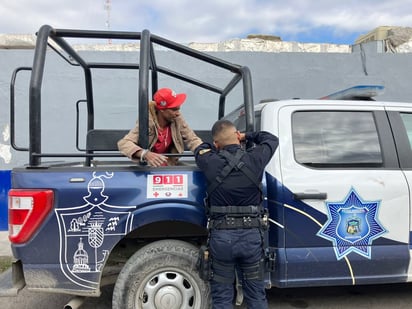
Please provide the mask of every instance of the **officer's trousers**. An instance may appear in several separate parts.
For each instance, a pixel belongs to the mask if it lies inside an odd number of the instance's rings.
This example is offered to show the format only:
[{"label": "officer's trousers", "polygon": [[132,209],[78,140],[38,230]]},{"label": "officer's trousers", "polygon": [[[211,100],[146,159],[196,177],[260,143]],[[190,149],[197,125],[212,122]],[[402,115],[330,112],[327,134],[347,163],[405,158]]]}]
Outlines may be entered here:
[{"label": "officer's trousers", "polygon": [[233,309],[234,292],[235,270],[239,273],[240,278],[242,282],[244,297],[248,309],[267,309],[268,307],[263,279],[255,277],[249,280],[250,270],[254,268],[256,272],[256,267],[248,267],[258,265],[262,258],[262,238],[258,228],[252,228],[250,229],[212,229],[210,236],[210,250],[213,260],[212,264],[213,274],[212,280],[210,281],[213,307],[213,309]]}]

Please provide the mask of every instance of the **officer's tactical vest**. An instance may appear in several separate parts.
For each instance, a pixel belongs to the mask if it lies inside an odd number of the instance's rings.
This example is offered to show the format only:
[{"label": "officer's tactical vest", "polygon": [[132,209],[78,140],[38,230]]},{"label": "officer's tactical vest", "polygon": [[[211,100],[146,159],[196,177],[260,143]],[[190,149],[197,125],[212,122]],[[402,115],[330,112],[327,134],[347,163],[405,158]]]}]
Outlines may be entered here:
[{"label": "officer's tactical vest", "polygon": [[[262,188],[262,184],[260,180],[246,165],[241,159],[245,153],[242,149],[238,149],[234,155],[225,150],[221,150],[218,154],[226,159],[227,163],[225,167],[223,168],[221,172],[215,179],[207,188],[207,194],[209,198],[211,194],[214,190],[216,190],[218,186],[222,184],[223,182],[232,171],[238,170],[242,172],[253,184],[257,186],[263,196]],[[210,208],[210,202],[208,197],[207,204],[208,208]],[[229,207],[234,207],[232,206],[226,206]]]}]

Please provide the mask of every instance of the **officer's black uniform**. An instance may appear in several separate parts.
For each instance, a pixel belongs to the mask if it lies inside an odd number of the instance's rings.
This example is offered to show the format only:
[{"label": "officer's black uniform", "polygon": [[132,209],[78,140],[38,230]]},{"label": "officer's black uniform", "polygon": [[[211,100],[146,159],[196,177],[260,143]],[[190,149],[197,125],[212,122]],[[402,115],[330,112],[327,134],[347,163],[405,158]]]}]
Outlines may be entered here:
[{"label": "officer's black uniform", "polygon": [[[241,271],[243,278],[242,282],[245,300],[248,307],[254,309],[267,308],[264,283],[261,277],[257,276],[259,272],[259,263],[263,256],[263,248],[261,231],[256,223],[259,218],[249,213],[249,208],[261,206],[262,200],[261,190],[254,181],[239,168],[232,169],[230,173],[222,178],[222,172],[230,162],[221,152],[226,151],[233,155],[243,152],[238,167],[245,164],[260,183],[265,167],[274,153],[278,145],[278,138],[267,132],[257,132],[255,133],[246,133],[246,140],[257,144],[251,149],[244,152],[238,144],[228,145],[218,151],[210,143],[203,143],[195,151],[196,162],[205,174],[210,187],[214,186],[213,190],[208,197],[211,211],[209,216],[211,220],[210,243],[210,252],[213,260],[212,264],[213,276],[211,280],[211,289],[214,309],[232,308],[232,303],[234,295],[233,286],[235,278],[235,268]],[[246,212],[243,217],[237,213],[235,217],[228,213],[222,213],[219,207],[224,210],[241,209]],[[218,180],[219,185],[212,185]]]}]

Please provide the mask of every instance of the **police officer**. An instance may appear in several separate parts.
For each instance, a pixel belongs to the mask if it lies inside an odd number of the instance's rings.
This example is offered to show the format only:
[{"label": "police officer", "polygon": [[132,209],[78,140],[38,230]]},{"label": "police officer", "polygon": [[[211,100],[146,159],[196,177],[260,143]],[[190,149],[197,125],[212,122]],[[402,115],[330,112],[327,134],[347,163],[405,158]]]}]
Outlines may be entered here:
[{"label": "police officer", "polygon": [[[263,257],[263,237],[262,230],[264,223],[262,216],[263,211],[262,202],[261,181],[265,167],[274,153],[278,145],[278,138],[267,132],[256,132],[240,133],[230,121],[224,120],[219,120],[212,127],[213,146],[206,142],[197,147],[195,151],[196,163],[206,176],[208,183],[208,203],[210,237],[209,241],[210,253],[212,260],[212,277],[210,281],[213,309],[233,308],[234,295],[234,282],[238,274],[242,283],[245,301],[249,309],[255,309],[268,308],[261,266]],[[241,148],[241,141],[246,141],[254,143],[254,147],[246,151]]]}]

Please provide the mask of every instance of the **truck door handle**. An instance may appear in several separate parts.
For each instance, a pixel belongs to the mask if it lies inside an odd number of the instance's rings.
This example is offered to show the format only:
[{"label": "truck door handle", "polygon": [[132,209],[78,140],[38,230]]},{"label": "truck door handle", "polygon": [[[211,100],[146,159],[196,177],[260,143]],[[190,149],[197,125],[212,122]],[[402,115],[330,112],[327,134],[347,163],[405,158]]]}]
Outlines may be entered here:
[{"label": "truck door handle", "polygon": [[327,198],[327,193],[323,192],[314,192],[312,193],[293,193],[293,199],[296,200],[311,199],[326,200]]}]

